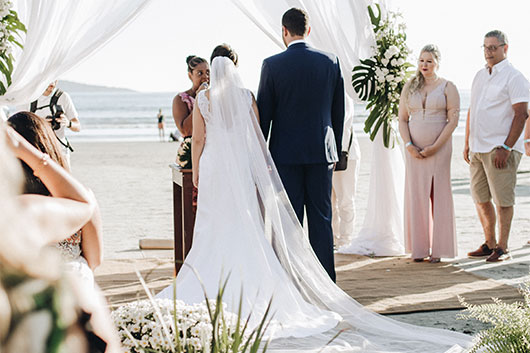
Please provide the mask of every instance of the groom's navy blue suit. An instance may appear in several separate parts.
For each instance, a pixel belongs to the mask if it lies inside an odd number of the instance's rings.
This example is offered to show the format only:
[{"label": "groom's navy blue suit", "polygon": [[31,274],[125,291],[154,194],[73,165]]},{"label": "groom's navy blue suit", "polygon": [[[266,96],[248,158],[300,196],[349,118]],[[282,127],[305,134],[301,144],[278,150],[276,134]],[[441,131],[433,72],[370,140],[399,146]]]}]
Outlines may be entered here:
[{"label": "groom's navy blue suit", "polygon": [[264,59],[257,99],[260,116],[260,125],[266,140],[270,135],[269,148],[287,193],[300,222],[303,223],[305,205],[309,230],[309,239],[314,251],[331,278],[335,280],[332,225],[331,190],[333,163],[338,160],[336,151],[341,151],[341,146],[344,116],[344,84],[337,56],[314,49],[303,43],[292,43],[283,53]]}]

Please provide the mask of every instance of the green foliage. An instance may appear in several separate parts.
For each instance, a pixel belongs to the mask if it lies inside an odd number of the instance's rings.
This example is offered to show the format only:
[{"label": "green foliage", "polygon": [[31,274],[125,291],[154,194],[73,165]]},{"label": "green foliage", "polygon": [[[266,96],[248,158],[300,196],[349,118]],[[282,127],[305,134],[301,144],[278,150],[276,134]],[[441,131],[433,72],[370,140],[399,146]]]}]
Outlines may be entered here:
[{"label": "green foliage", "polygon": [[411,74],[408,69],[413,66],[406,61],[410,51],[406,45],[405,25],[397,22],[402,16],[398,13],[391,13],[383,15],[379,4],[375,4],[376,14],[370,5],[368,10],[377,44],[374,48],[374,55],[370,58],[363,60],[353,68],[352,85],[361,100],[368,102],[367,107],[371,111],[365,122],[364,131],[370,135],[371,141],[375,138],[379,129],[383,127],[383,140],[385,147],[393,147],[396,139],[396,133],[393,127],[393,121],[398,117],[399,97],[407,79]]},{"label": "green foliage", "polygon": [[463,298],[459,298],[462,305],[466,307],[463,314],[458,318],[463,319],[473,318],[485,323],[491,324],[491,327],[478,333],[475,339],[474,344],[469,353],[481,352],[490,353],[525,353],[530,352],[530,283],[526,283],[520,290],[521,294],[523,295],[524,301],[507,304],[496,298],[492,298],[493,303],[481,305],[473,305],[466,302]]},{"label": "green foliage", "polygon": [[[12,49],[16,46],[22,49],[23,47],[22,41],[23,39],[22,34],[27,32],[25,25],[20,21],[16,12],[12,10],[3,12],[7,14],[0,19],[0,71],[3,77],[0,81],[0,95],[6,94],[7,88],[12,84],[12,75],[14,58],[12,54]],[[5,1],[1,4],[3,8],[9,8],[13,5],[8,1]]]}]

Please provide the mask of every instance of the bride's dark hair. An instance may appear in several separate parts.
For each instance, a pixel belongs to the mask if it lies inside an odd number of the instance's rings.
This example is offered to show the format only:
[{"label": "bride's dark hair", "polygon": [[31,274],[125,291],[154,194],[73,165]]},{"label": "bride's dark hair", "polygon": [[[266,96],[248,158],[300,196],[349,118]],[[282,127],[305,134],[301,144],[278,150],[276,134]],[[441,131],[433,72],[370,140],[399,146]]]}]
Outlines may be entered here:
[{"label": "bride's dark hair", "polygon": [[210,63],[212,62],[215,57],[217,57],[222,56],[227,57],[233,61],[235,66],[237,66],[238,62],[238,55],[229,45],[225,43],[222,44],[217,46],[216,46],[213,51],[210,58]]}]

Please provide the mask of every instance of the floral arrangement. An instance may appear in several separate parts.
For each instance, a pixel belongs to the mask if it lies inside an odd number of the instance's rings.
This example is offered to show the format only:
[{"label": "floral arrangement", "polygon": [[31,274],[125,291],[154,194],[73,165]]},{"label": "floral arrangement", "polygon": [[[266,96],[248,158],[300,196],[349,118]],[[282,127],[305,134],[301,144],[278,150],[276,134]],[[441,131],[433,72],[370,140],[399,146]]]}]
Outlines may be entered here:
[{"label": "floral arrangement", "polygon": [[26,27],[19,19],[17,13],[12,9],[13,3],[9,0],[0,0],[0,71],[3,75],[4,79],[0,80],[0,95],[3,95],[12,82],[11,77],[13,70],[13,64],[14,58],[12,54],[13,45],[23,48],[21,43],[22,37],[22,33],[26,33]]},{"label": "floral arrangement", "polygon": [[187,137],[185,138],[184,138],[177,152],[177,164],[183,169],[191,169],[192,167],[191,147],[192,137]]},{"label": "floral arrangement", "polygon": [[[174,335],[177,330],[174,324],[174,318],[176,316],[179,335],[183,348],[188,352],[206,352],[211,342],[213,328],[206,303],[187,305],[180,301],[176,301],[175,306],[173,300],[167,299],[154,299],[156,306],[150,301],[145,300],[129,303],[120,307],[112,313],[112,317],[117,327],[124,346],[131,352],[139,353],[145,350],[153,350],[161,352],[173,352],[175,344]],[[233,313],[224,312],[224,318],[228,324],[227,328],[229,343],[233,342],[232,335],[235,331],[234,324],[237,318]],[[166,336],[164,325],[158,324],[156,316],[156,307],[159,309],[165,326],[168,330],[170,337]],[[215,309],[215,302],[210,302],[211,307]]]},{"label": "floral arrangement", "polygon": [[74,328],[83,330],[83,335],[88,339],[89,333],[84,326],[85,321],[78,297],[72,289],[72,283],[58,271],[58,262],[53,260],[49,256],[45,256],[42,260],[41,266],[46,269],[48,277],[27,273],[9,266],[4,263],[0,264],[0,352],[9,352],[36,351],[53,353],[81,351],[83,342]]},{"label": "floral arrangement", "polygon": [[516,352],[530,352],[530,283],[526,283],[521,287],[520,291],[525,301],[508,304],[496,298],[492,298],[494,303],[481,305],[474,305],[466,303],[464,299],[459,298],[462,305],[466,307],[463,314],[458,317],[461,319],[473,318],[482,322],[492,324],[491,328],[479,332],[475,337],[473,346],[469,351],[470,353],[481,352],[495,353]]},{"label": "floral arrangement", "polygon": [[352,85],[361,100],[368,102],[367,109],[371,110],[369,115],[365,122],[364,132],[369,133],[372,141],[381,127],[383,128],[383,140],[385,147],[393,146],[396,139],[396,132],[393,127],[393,121],[397,118],[400,94],[408,77],[412,74],[408,69],[413,66],[406,60],[411,52],[406,43],[405,24],[400,21],[402,17],[400,13],[390,12],[383,14],[378,3],[374,5],[379,14],[376,16],[372,7],[368,6],[368,11],[371,21],[376,41],[373,57],[361,61],[361,64],[353,68]]},{"label": "floral arrangement", "polygon": [[247,328],[250,316],[244,321],[241,316],[242,302],[241,297],[237,315],[226,311],[226,304],[221,301],[227,284],[228,279],[220,286],[216,300],[206,300],[199,304],[187,305],[183,302],[175,299],[154,299],[149,292],[141,276],[140,281],[147,292],[149,299],[126,304],[113,311],[111,316],[116,326],[123,345],[131,353],[157,352],[170,353],[247,353],[257,353],[262,346],[261,352],[265,353],[268,343],[262,344],[263,338],[269,322],[267,318],[270,310],[270,303],[258,327],[249,332]]}]

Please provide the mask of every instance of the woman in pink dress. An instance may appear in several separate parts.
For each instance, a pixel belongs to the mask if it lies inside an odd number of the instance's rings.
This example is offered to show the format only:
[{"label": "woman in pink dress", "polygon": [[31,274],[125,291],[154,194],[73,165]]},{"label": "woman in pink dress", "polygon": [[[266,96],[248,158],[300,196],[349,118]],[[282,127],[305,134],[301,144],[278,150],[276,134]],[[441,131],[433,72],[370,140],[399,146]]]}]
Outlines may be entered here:
[{"label": "woman in pink dress", "polygon": [[453,83],[436,75],[440,59],[440,53],[436,45],[426,45],[421,51],[416,74],[405,86],[402,92],[399,111],[399,129],[406,148],[405,209],[405,242],[406,250],[417,263],[427,258],[433,263],[439,262],[442,257],[455,258],[457,251],[454,212],[450,172],[452,148],[452,134],[458,123],[460,102],[458,90]]},{"label": "woman in pink dress", "polygon": [[175,123],[182,136],[185,137],[191,136],[192,132],[192,117],[193,107],[197,93],[203,89],[207,88],[209,83],[209,66],[207,61],[199,56],[191,55],[186,58],[186,60],[188,71],[188,76],[192,83],[192,87],[184,92],[179,93],[174,97],[172,107],[172,112]]}]

